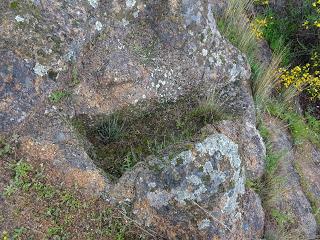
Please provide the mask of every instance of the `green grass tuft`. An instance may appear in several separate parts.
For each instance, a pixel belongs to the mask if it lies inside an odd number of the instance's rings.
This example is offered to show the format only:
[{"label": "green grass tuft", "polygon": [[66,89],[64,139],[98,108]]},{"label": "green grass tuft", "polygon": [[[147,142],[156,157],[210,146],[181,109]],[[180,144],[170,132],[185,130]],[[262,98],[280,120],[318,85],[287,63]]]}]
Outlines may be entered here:
[{"label": "green grass tuft", "polygon": [[320,121],[316,119],[307,113],[306,118],[300,114],[289,108],[285,105],[279,102],[272,101],[268,104],[267,109],[270,114],[288,123],[288,127],[290,131],[293,138],[295,144],[302,144],[306,141],[309,141],[318,146],[320,146]]},{"label": "green grass tuft", "polygon": [[60,102],[65,98],[71,95],[70,94],[70,93],[66,91],[56,91],[54,92],[49,95],[49,99],[51,103],[56,104]]},{"label": "green grass tuft", "polygon": [[124,121],[119,119],[119,117],[115,115],[110,115],[112,116],[108,117],[101,122],[97,127],[97,133],[98,133],[101,140],[102,141],[107,144],[109,142],[111,142],[119,140],[124,133],[124,127],[125,123]]}]

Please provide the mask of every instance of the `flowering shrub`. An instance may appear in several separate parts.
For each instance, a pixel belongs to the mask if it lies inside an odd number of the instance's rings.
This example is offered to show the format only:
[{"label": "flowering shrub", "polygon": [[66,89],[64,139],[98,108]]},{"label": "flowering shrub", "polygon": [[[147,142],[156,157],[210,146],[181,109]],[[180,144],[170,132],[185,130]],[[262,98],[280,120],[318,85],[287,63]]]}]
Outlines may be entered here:
[{"label": "flowering shrub", "polygon": [[308,63],[302,66],[296,66],[289,70],[281,68],[280,71],[281,75],[280,80],[286,88],[293,86],[299,91],[306,90],[309,94],[311,98],[316,99],[320,99],[320,68],[319,70],[320,63],[320,59],[316,51],[311,58],[311,63]]},{"label": "flowering shrub", "polygon": [[311,3],[312,8],[311,12],[313,12],[308,16],[307,17],[306,21],[303,23],[303,27],[306,29],[310,29],[308,28],[313,27],[320,28],[320,0],[313,0],[315,1]]},{"label": "flowering shrub", "polygon": [[254,19],[251,23],[251,29],[257,39],[262,39],[263,37],[263,30],[267,25],[268,27],[268,23],[267,18],[258,18]]}]

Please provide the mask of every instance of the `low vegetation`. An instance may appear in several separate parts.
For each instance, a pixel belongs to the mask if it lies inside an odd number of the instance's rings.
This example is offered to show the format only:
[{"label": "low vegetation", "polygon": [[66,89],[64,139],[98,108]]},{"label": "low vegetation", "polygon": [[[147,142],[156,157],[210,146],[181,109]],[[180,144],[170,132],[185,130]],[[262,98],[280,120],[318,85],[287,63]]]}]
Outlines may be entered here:
[{"label": "low vegetation", "polygon": [[56,104],[62,101],[62,100],[70,95],[70,93],[66,91],[62,90],[60,91],[56,91],[52,93],[49,95],[49,99],[51,103]]},{"label": "low vegetation", "polygon": [[112,179],[117,179],[126,171],[130,169],[138,162],[150,155],[161,155],[162,151],[174,143],[177,145],[177,150],[185,149],[189,142],[201,136],[201,128],[210,123],[219,120],[231,117],[215,95],[200,100],[195,93],[192,98],[188,97],[181,99],[174,103],[156,103],[144,111],[137,111],[132,107],[118,111],[108,116],[102,116],[92,122],[87,116],[81,115],[73,119],[72,123],[74,127],[82,137],[91,143],[92,147],[88,151],[92,159],[94,159],[97,165],[106,171]]},{"label": "low vegetation", "polygon": [[[273,201],[278,197],[286,178],[278,176],[280,160],[288,153],[274,152],[269,139],[270,134],[263,121],[265,114],[276,117],[287,123],[295,145],[300,145],[308,141],[320,147],[319,115],[315,114],[314,105],[309,103],[316,102],[320,95],[319,64],[318,52],[320,47],[318,22],[320,15],[318,2],[302,1],[304,6],[298,7],[291,4],[284,9],[277,9],[267,0],[244,0],[238,1],[230,0],[224,15],[218,19],[218,25],[222,33],[247,56],[252,69],[252,85],[257,112],[260,133],[263,137],[267,147],[266,170],[263,178],[255,181],[247,180],[246,187],[250,188],[259,193],[269,216],[274,222],[277,228],[275,233],[266,233],[266,239],[273,239],[275,235],[280,239],[294,239],[299,238],[299,234],[292,236],[292,231],[288,232],[288,227],[294,223],[290,213],[281,212],[273,207]],[[269,64],[260,60],[260,50],[263,41],[267,42],[273,52]],[[296,103],[301,93],[307,96],[309,108],[304,106],[302,114],[296,110]],[[314,213],[318,214],[314,205]]]},{"label": "low vegetation", "polygon": [[2,193],[4,201],[0,207],[0,240],[19,239],[113,239],[119,240],[123,239],[142,239],[150,236],[151,233],[145,232],[140,229],[141,227],[132,221],[126,211],[127,206],[114,207],[107,204],[102,200],[93,197],[89,198],[83,195],[75,188],[69,189],[56,183],[52,184],[47,178],[46,169],[43,165],[37,166],[25,160],[21,160],[5,165],[0,171],[2,175],[4,170],[11,175],[11,180],[4,189]]}]

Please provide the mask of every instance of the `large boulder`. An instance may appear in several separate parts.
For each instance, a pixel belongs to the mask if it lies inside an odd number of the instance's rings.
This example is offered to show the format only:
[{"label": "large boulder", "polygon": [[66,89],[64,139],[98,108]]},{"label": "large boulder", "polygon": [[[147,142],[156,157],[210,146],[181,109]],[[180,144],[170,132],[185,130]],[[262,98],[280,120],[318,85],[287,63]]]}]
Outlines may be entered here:
[{"label": "large boulder", "polygon": [[[0,3],[1,18],[0,27],[0,82],[0,134],[10,135],[14,132],[20,135],[21,147],[20,154],[26,158],[32,158],[51,167],[52,176],[61,175],[65,182],[83,187],[89,194],[101,194],[107,200],[117,204],[129,201],[133,208],[132,213],[135,220],[166,238],[191,238],[254,239],[262,236],[264,216],[258,196],[243,186],[247,175],[254,179],[262,175],[265,150],[255,126],[255,115],[250,84],[250,69],[245,56],[220,35],[214,16],[218,1],[206,0],[128,0],[100,1],[96,0],[32,1],[5,1]],[[152,157],[125,174],[116,184],[111,183],[104,173],[98,169],[85,150],[87,143],[76,134],[69,120],[80,113],[92,116],[111,113],[130,105],[141,105],[148,109],[150,102],[176,102],[181,96],[201,97],[213,95],[238,122],[226,122],[209,127],[204,134],[205,138],[175,156]],[[57,94],[57,99],[49,101],[50,94]]]},{"label": "large boulder", "polygon": [[123,176],[111,192],[111,200],[119,202],[125,202],[132,205],[134,215],[140,223],[150,228],[160,236],[165,236],[170,239],[257,239],[262,237],[264,222],[264,215],[259,197],[255,193],[245,190],[245,168],[239,153],[238,145],[223,134],[216,133],[209,136],[202,141],[188,146],[188,150],[178,153],[174,156],[168,153],[160,158],[152,157],[144,164],[139,165],[135,170]]},{"label": "large boulder", "polygon": [[9,132],[23,122],[26,117],[30,115],[49,94],[59,88],[68,88],[72,95],[72,105],[65,107],[69,113],[104,114],[127,105],[150,99],[161,101],[175,100],[181,96],[196,90],[199,95],[210,95],[214,91],[218,93],[221,101],[224,101],[231,111],[244,117],[254,123],[255,116],[249,81],[250,71],[244,56],[219,34],[214,17],[214,9],[208,1],[114,1],[109,3],[96,1],[65,1],[61,2],[41,1],[14,2],[6,1],[1,3],[2,20],[0,29],[1,47],[1,59],[7,59],[1,62],[1,77],[2,85],[1,98],[5,100],[1,105],[1,131]]}]

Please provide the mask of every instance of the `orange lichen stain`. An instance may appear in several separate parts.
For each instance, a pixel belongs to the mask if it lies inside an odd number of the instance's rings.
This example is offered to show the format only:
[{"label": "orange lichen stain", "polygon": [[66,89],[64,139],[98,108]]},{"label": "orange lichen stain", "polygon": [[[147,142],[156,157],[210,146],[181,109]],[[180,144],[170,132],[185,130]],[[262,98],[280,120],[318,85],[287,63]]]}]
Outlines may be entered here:
[{"label": "orange lichen stain", "polygon": [[21,147],[22,153],[23,151],[26,155],[35,159],[42,160],[48,160],[53,161],[55,158],[58,152],[58,146],[54,144],[44,143],[37,142],[32,139],[24,139],[26,140],[22,140]]},{"label": "orange lichen stain", "polygon": [[74,168],[69,170],[65,177],[65,180],[66,184],[72,186],[72,185],[76,185],[81,188],[83,188],[93,193],[99,193],[105,190],[106,186],[106,183],[104,178],[100,173],[98,170],[81,170],[77,168]]},{"label": "orange lichen stain", "polygon": [[11,97],[7,97],[1,101],[0,102],[0,111],[6,111],[9,107],[12,102],[13,102],[13,98],[10,96]]}]

